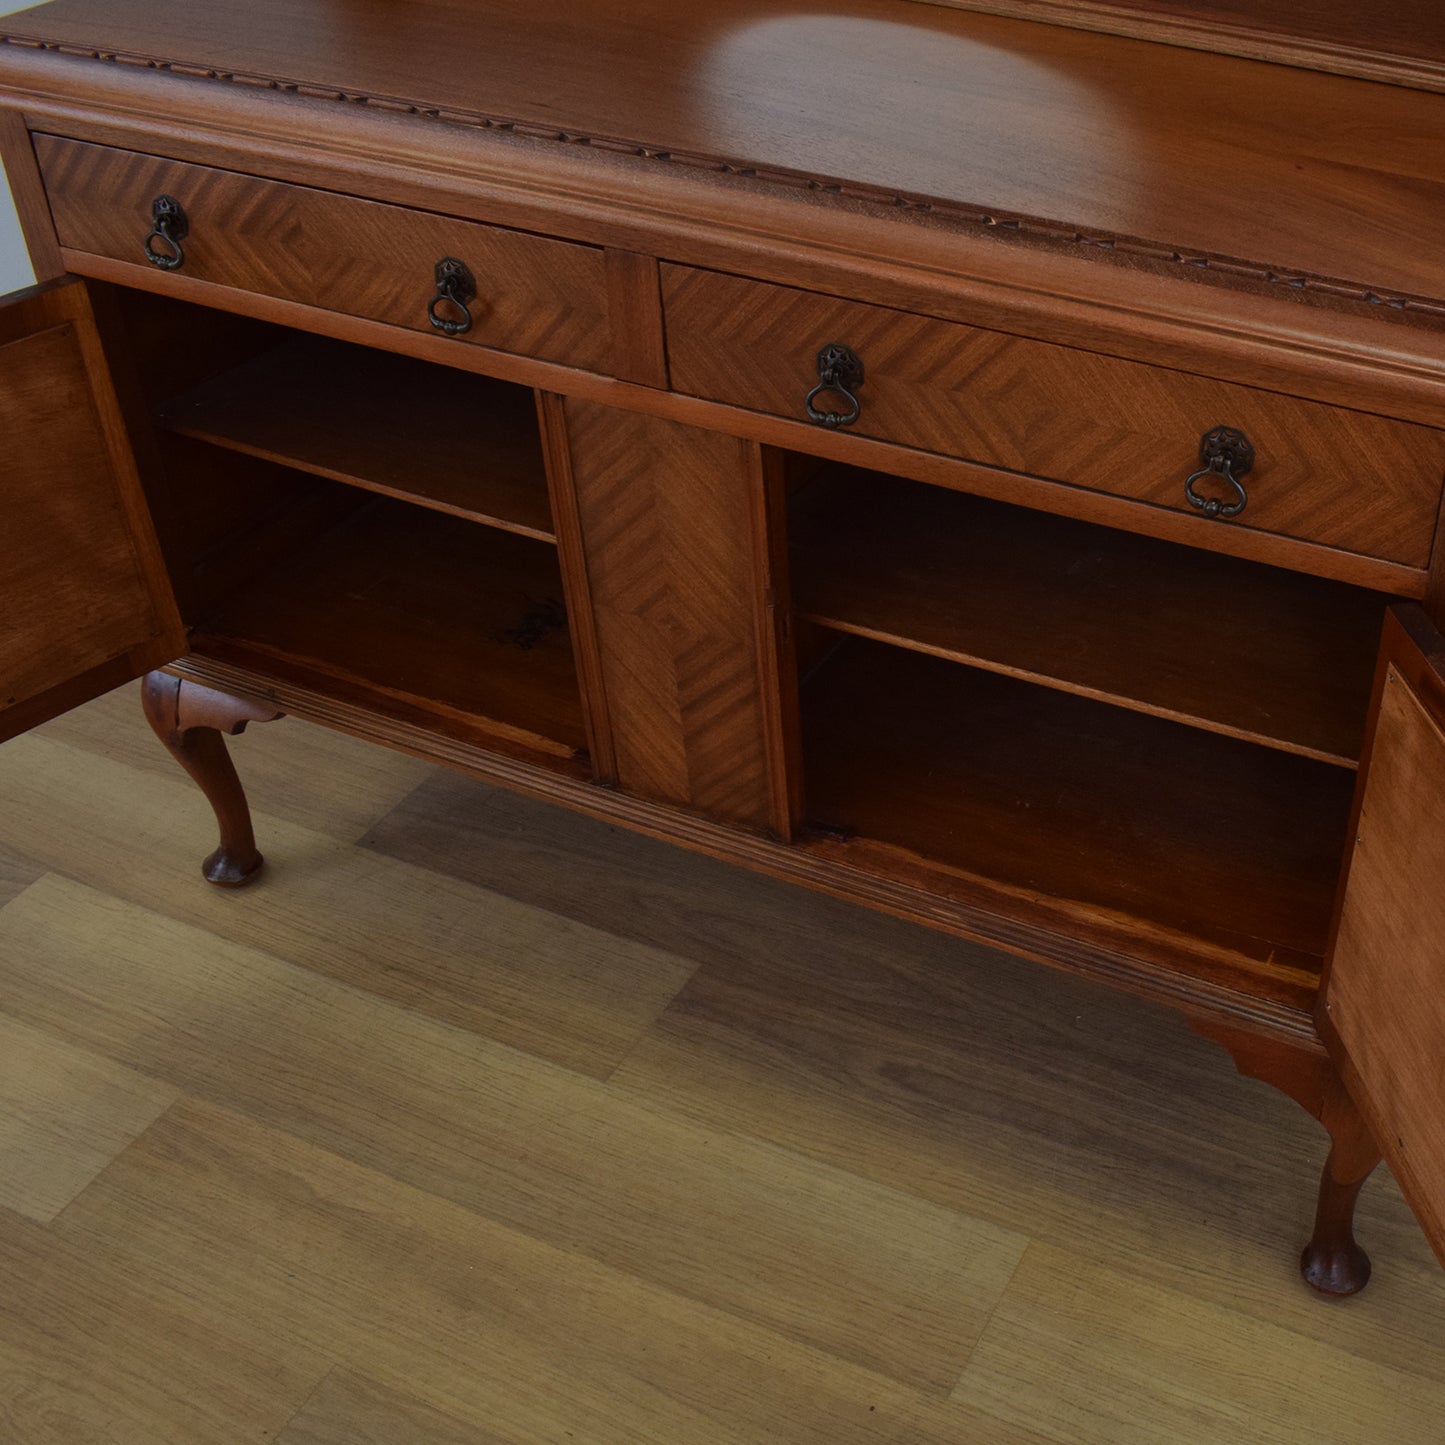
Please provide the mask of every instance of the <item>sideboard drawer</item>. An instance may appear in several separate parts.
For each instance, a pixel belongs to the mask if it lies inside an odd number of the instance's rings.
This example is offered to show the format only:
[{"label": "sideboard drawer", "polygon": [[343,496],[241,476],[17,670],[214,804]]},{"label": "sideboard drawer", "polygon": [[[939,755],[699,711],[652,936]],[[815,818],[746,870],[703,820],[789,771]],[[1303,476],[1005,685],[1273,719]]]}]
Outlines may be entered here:
[{"label": "sideboard drawer", "polygon": [[[168,196],[179,202],[185,217],[184,262],[173,274],[423,332],[434,330],[428,309],[437,294],[437,263],[448,257],[463,262],[475,283],[471,326],[458,341],[604,373],[614,373],[614,335],[610,324],[604,252],[597,248],[226,171],[38,134],[35,147],[61,246],[134,266],[156,284],[168,273],[147,260],[145,246],[157,197]],[[461,313],[447,302],[437,304],[438,319],[460,321]],[[170,254],[164,241],[154,241],[157,254]]]},{"label": "sideboard drawer", "polygon": [[[1201,525],[1253,528],[1414,567],[1428,565],[1445,471],[1445,431],[1008,334],[726,275],[670,265],[663,268],[664,311],[673,387],[678,391],[806,422],[808,393],[817,384],[819,351],[836,343],[852,348],[864,365],[857,420],[842,430],[1201,516]],[[1253,468],[1243,480],[1249,499],[1237,517],[1206,522],[1186,497],[1185,482],[1200,466],[1201,438],[1217,426],[1242,430],[1256,449]],[[847,402],[831,391],[818,398],[818,409],[844,414]],[[1200,499],[1233,497],[1207,477],[1196,485]]]}]

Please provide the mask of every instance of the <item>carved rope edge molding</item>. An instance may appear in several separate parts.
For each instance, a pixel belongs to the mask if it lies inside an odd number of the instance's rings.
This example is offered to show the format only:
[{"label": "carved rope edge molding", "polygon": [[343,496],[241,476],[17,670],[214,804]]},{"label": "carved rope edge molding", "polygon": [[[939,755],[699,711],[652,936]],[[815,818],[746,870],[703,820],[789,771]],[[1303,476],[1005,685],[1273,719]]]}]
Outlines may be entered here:
[{"label": "carved rope edge molding", "polygon": [[780,167],[765,167],[706,153],[656,147],[616,137],[589,134],[510,117],[326,87],[286,78],[218,69],[201,64],[1,33],[0,44],[158,71],[187,78],[218,81],[506,133],[528,138],[586,147],[743,178],[767,184],[839,195],[848,199],[918,212],[965,224],[1138,257],[1173,266],[1235,276],[1280,287],[1436,317],[1445,317],[1445,300],[1378,290],[1366,285],[1288,268],[1278,268],[1203,251],[1183,251],[1166,245],[1104,232],[1086,231],[1044,218],[985,209],[957,202]]}]

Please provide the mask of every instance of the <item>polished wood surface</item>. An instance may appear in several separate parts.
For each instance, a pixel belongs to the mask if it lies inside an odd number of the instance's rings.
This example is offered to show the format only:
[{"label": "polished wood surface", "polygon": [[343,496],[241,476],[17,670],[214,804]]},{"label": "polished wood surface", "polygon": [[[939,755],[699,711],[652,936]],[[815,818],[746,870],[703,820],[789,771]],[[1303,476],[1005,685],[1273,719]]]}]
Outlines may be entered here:
[{"label": "polished wood surface", "polygon": [[[523,94],[534,118],[478,108],[488,76],[441,27],[493,13],[440,0],[407,12],[425,40],[379,51],[372,0],[346,10],[366,33],[349,40],[320,1],[273,20],[268,1],[204,36],[239,61],[287,36],[297,64],[386,78],[378,90],[103,44],[0,41],[0,78],[36,133],[66,265],[119,284],[547,390],[539,411],[556,546],[368,490],[324,458],[151,434],[133,405],[126,416],[198,650],[173,665],[181,688],[218,685],[236,716],[285,708],[739,862],[1170,1001],[1324,1123],[1333,1140],[1304,1273],[1329,1293],[1358,1289],[1369,1266],[1350,1235],[1356,1196],[1374,1158],[1309,1024],[1346,826],[1350,772],[1303,756],[1294,727],[1231,738],[872,640],[844,639],[835,656],[815,618],[793,632],[782,502],[816,457],[861,461],[1149,534],[1418,596],[1428,592],[1442,475],[1440,273],[1425,248],[1407,248],[1441,191],[1437,98],[1207,57],[1178,71],[1180,52],[882,0],[784,17],[744,0],[694,18],[637,0],[621,15],[575,0],[537,17],[497,0],[490,58],[518,63],[487,99]],[[1204,522],[1179,499],[1202,429],[1240,423],[1263,444],[1245,525]],[[816,348],[872,334],[864,434],[840,437],[797,420]],[[408,280],[418,246],[488,261],[469,341],[442,339]],[[157,190],[181,193],[192,216],[190,271],[148,267],[132,230]],[[575,127],[548,100],[561,61],[582,111],[647,121],[646,135]],[[709,356],[676,323],[677,277],[707,292],[696,334],[724,344]],[[212,376],[256,361],[255,334],[217,338]],[[156,0],[131,18],[179,47],[190,33]],[[964,198],[978,176],[990,194],[1047,196],[1047,215]],[[408,95],[416,60],[445,43],[431,96]],[[1170,499],[1159,491],[1181,417],[1191,432]],[[749,389],[790,390],[809,308],[821,308],[788,405]],[[862,103],[819,130],[818,87]],[[959,116],[979,164],[940,161]],[[776,62],[807,58],[806,83],[788,91]],[[958,39],[988,55],[972,66],[943,67]],[[62,0],[50,14],[89,25],[90,0]],[[1109,208],[1169,232],[1111,230]],[[1268,703],[1282,677],[1231,681]],[[791,693],[800,667],[806,693],[800,737]],[[763,315],[762,339],[725,349]],[[1269,643],[1292,666],[1288,636]]]},{"label": "polished wood surface", "polygon": [[[277,78],[307,97],[392,111],[430,110],[463,123],[520,122],[524,134],[608,141],[678,161],[851,183],[868,193],[948,201],[976,216],[1043,217],[1066,246],[1080,231],[1147,240],[1161,256],[1194,251],[1248,260],[1263,273],[1298,271],[1445,301],[1445,270],[1432,248],[1397,245],[1399,235],[1428,234],[1445,192],[1445,113],[1434,95],[898,0],[832,0],[779,14],[771,0],[725,0],[694,13],[664,0],[564,0],[541,8],[511,0],[424,0],[399,13],[379,0],[348,6],[340,18],[322,1],[259,0],[221,15],[200,14],[181,0],[58,0],[5,26],[4,33],[88,52],[161,62],[181,75],[244,80],[254,106]],[[456,41],[483,27],[484,47]]]},{"label": "polished wood surface", "polygon": [[604,673],[579,514],[578,498],[571,470],[564,397],[550,392],[535,392],[535,415],[544,457],[548,493],[555,532],[563,596],[568,615],[593,781],[608,785],[617,783],[617,758],[608,711]]},{"label": "polished wood surface", "polygon": [[1170,43],[1194,49],[1272,61],[1437,91],[1445,90],[1445,41],[1436,0],[1387,0],[1366,9],[1348,0],[923,0],[927,3]]},{"label": "polished wood surface", "polygon": [[657,257],[611,247],[604,254],[608,320],[612,331],[613,349],[609,368],[615,376],[650,387],[665,389],[669,384],[660,292],[660,268]]},{"label": "polished wood surface", "polygon": [[709,430],[1010,501],[1043,511],[1064,513],[1123,529],[1332,577],[1407,597],[1422,597],[1428,581],[1427,570],[1333,549],[1321,551],[1316,544],[1248,528],[1203,526],[1194,512],[1141,506],[1126,498],[1061,487],[1055,482],[819,427],[805,419],[766,415],[565,368],[552,363],[479,348],[462,348],[442,337],[340,315],[314,307],[236,292],[223,286],[155,272],[156,289],[150,271],[73,252],[66,255],[77,270],[115,282],[145,289],[139,298],[145,306],[157,301],[188,307],[195,303],[213,312],[236,311],[289,327],[547,390]]},{"label": "polished wood surface", "polygon": [[0,157],[36,282],[41,284],[60,278],[65,272],[44,186],[36,161],[31,133],[20,109],[0,106]]},{"label": "polished wood surface", "polygon": [[898,644],[1347,767],[1358,763],[1385,603],[1379,594],[883,476],[840,469],[823,473],[795,497],[791,525],[795,604],[807,618],[831,628]]},{"label": "polished wood surface", "polygon": [[[1177,510],[1195,519],[1199,545],[1210,546],[1209,532],[1230,528],[1260,529],[1420,567],[1428,563],[1445,472],[1445,432],[1084,352],[723,275],[667,266],[662,275],[672,377],[677,390],[732,404],[798,418],[818,377],[817,355],[824,346],[844,342],[862,358],[866,377],[857,395],[862,412],[852,431]],[[1198,468],[1201,435],[1222,424],[1244,431],[1257,449],[1254,469],[1245,480],[1250,501],[1238,519],[1210,522],[1191,510],[1184,483]],[[821,402],[836,411],[842,401],[825,396]]]},{"label": "polished wood surface", "polygon": [[[402,354],[702,428],[1021,503],[1042,511],[1062,512],[1128,530],[1333,577],[1409,597],[1423,596],[1429,579],[1426,569],[1330,549],[1322,552],[1316,544],[1249,528],[1204,526],[1192,511],[1140,506],[1128,498],[1062,488],[1054,482],[860,436],[823,430],[805,419],[768,415],[615,380],[500,351],[461,347],[439,336],[345,316],[312,306],[237,292],[224,286],[68,251],[67,263],[80,274],[185,299],[210,309],[236,311],[294,328]],[[1308,352],[1295,354],[1301,367],[1288,381],[1304,390],[1318,389],[1356,403],[1363,399],[1353,386],[1341,391],[1338,382],[1355,377],[1347,365],[1332,373],[1335,384],[1314,388]],[[1438,395],[1431,394],[1423,411],[1432,423],[1445,422]],[[1382,396],[1381,405],[1421,398],[1396,386]],[[1374,372],[1364,380],[1370,388],[1380,385],[1386,373]],[[1207,353],[1193,350],[1190,365],[1203,365]],[[1253,360],[1261,359],[1260,342],[1251,342]],[[1200,345],[1214,336],[1213,320]],[[1377,352],[1376,360],[1393,362],[1394,358]]]},{"label": "polished wood surface", "polygon": [[[528,394],[506,384],[388,354],[299,335],[164,402],[158,418],[169,431],[540,540],[554,539],[541,446]],[[205,331],[211,318],[196,317],[194,330]]]},{"label": "polished wood surface", "polygon": [[1437,1253],[1445,1263],[1445,1088],[1440,1041],[1445,1025],[1439,982],[1445,918],[1445,756],[1445,643],[1422,622],[1413,637],[1392,620],[1386,641],[1369,764],[1364,778],[1337,934],[1323,1001],[1322,1027],[1345,1064],[1349,1080],[1369,1118],[1392,1169],[1398,1174]]},{"label": "polished wood surface", "polygon": [[1342,770],[873,642],[851,639],[803,684],[808,818],[827,831],[817,845],[867,868],[922,879],[936,891],[996,896],[996,906],[1039,917],[1133,924],[1139,933],[1172,935],[1182,969],[1249,979],[1251,991],[1283,999],[1312,997],[1324,951],[1354,778]]},{"label": "polished wood surface", "polygon": [[1422,607],[1427,617],[1439,631],[1445,632],[1445,496],[1442,496],[1441,522],[1437,526],[1436,541],[1425,590],[1421,597]]},{"label": "polished wood surface", "polygon": [[[811,288],[823,277],[839,293],[1313,397],[1358,409],[1383,406],[1438,426],[1445,417],[1437,380],[1445,357],[1445,332],[1409,321],[1427,314],[1415,305],[1396,310],[1377,289],[1340,287],[1262,264],[1217,268],[1202,255],[1172,251],[1152,258],[1070,232],[1067,246],[1034,245],[1020,232],[958,216],[932,202],[929,209],[800,203],[814,188],[804,177],[785,187],[727,170],[658,164],[664,153],[606,147],[541,127],[437,126],[425,111],[307,89],[307,94],[224,74],[222,84],[168,85],[171,68],[85,62],[39,46],[0,45],[0,82],[37,131],[54,131],[146,152],[162,144],[171,156],[325,189],[354,190],[358,165],[366,172],[365,193],[377,199],[576,239]],[[78,252],[64,254],[69,269],[144,286],[135,268]],[[157,272],[169,289],[225,308],[230,292]],[[486,362],[534,385],[544,365],[495,352]],[[436,350],[444,340],[408,332],[392,345]],[[661,399],[646,387],[625,402],[650,411]],[[332,313],[314,312],[311,330],[341,323]],[[378,327],[352,319],[351,340]]]},{"label": "polished wood surface", "polygon": [[0,738],[6,738],[107,688],[137,667],[158,665],[184,653],[186,644],[144,501],[85,286],[74,282],[25,294],[0,310],[0,431],[5,439],[3,467],[4,531],[0,554],[0,593],[5,599],[5,624],[0,633]]},{"label": "polished wood surface", "polygon": [[1378,1293],[1323,1310],[1283,1270],[1307,1223],[1318,1127],[1277,1093],[1236,1078],[1225,1055],[1138,1001],[1061,979],[1044,991],[1033,967],[712,864],[290,721],[238,741],[273,870],[247,899],[221,897],[195,878],[188,829],[204,806],[144,728],[132,688],[0,751],[0,850],[25,848],[47,876],[0,911],[2,1178],[37,1185],[66,1171],[69,1208],[52,1224],[0,1211],[1,1345],[9,1373],[0,1418],[13,1445],[223,1445],[270,1436],[286,1445],[487,1445],[577,1437],[594,1445],[880,1445],[892,1438],[931,1445],[1295,1445],[1303,1438],[1432,1445],[1445,1393],[1445,1287],[1392,1183],[1367,1188],[1360,1231],[1379,1257]]},{"label": "polished wood surface", "polygon": [[427,313],[437,290],[434,267],[446,256],[468,265],[478,286],[471,329],[454,342],[517,352],[604,372],[612,370],[613,344],[609,328],[605,265],[601,250],[273,182],[42,136],[36,149],[62,246],[126,263],[136,273],[154,272],[141,253],[155,197],[168,193],[181,202],[190,224],[182,272],[190,278],[261,293],[436,335]]},{"label": "polished wood surface", "polygon": [[753,500],[762,505],[759,449],[739,440],[651,419],[643,421],[591,403],[569,400],[564,406],[570,487],[574,488],[619,783],[641,795],[684,805],[727,821],[761,828],[773,821],[767,731],[773,723],[766,706],[755,621],[757,578],[764,568],[751,527]]}]

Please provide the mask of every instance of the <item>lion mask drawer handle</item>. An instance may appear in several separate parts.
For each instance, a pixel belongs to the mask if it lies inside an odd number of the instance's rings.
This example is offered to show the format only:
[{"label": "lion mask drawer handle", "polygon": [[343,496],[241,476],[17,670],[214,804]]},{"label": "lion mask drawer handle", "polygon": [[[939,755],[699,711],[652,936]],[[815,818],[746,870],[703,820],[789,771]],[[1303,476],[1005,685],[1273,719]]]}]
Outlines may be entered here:
[{"label": "lion mask drawer handle", "polygon": [[[1248,504],[1248,495],[1240,479],[1252,470],[1255,459],[1255,450],[1245,433],[1236,429],[1220,425],[1205,433],[1200,442],[1199,459],[1203,466],[1186,479],[1185,492],[1189,504],[1209,518],[1231,518],[1240,514]],[[1206,478],[1216,479],[1233,492],[1233,500],[1226,501],[1216,497],[1206,497],[1196,490],[1196,483]]]},{"label": "lion mask drawer handle", "polygon": [[172,196],[163,194],[154,200],[152,206],[152,228],[144,239],[143,248],[147,260],[159,268],[167,270],[178,270],[184,265],[185,255],[182,243],[189,233],[188,221],[184,210],[179,201]]},{"label": "lion mask drawer handle", "polygon": [[[805,406],[809,420],[831,429],[852,426],[861,416],[861,405],[856,395],[864,380],[864,367],[861,357],[847,345],[835,343],[824,347],[817,355],[818,384],[806,395]],[[823,392],[832,392],[845,400],[848,409],[842,411],[822,410],[816,404]]]},{"label": "lion mask drawer handle", "polygon": [[449,336],[458,336],[470,332],[473,322],[470,304],[477,296],[475,277],[465,263],[453,257],[445,257],[436,264],[435,273],[436,291],[428,306],[428,317],[433,328]]}]

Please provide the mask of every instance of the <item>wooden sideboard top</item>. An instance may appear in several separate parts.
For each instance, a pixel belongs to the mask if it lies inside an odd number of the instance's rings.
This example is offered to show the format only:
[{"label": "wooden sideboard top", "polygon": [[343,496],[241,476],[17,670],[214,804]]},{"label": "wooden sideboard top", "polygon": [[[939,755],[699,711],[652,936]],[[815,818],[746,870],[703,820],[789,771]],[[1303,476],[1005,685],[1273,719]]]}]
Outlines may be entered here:
[{"label": "wooden sideboard top", "polygon": [[1160,41],[1196,49],[1274,61],[1445,92],[1445,14],[1438,0],[1381,0],[1364,6],[1357,0],[923,0],[928,3]]},{"label": "wooden sideboard top", "polygon": [[449,0],[259,0],[202,9],[188,0],[56,0],[3,22],[9,51],[61,46],[66,66],[101,62],[160,67],[156,85],[176,85],[176,75],[290,90],[364,110],[416,111],[473,127],[512,123],[571,144],[642,150],[659,160],[807,185],[844,183],[848,195],[1029,231],[1081,250],[1116,241],[1163,262],[1241,263],[1240,274],[1302,276],[1345,283],[1341,291],[1445,309],[1445,251],[1433,243],[1445,205],[1445,95],[905,0],[720,0],[696,9],[665,0]]}]

